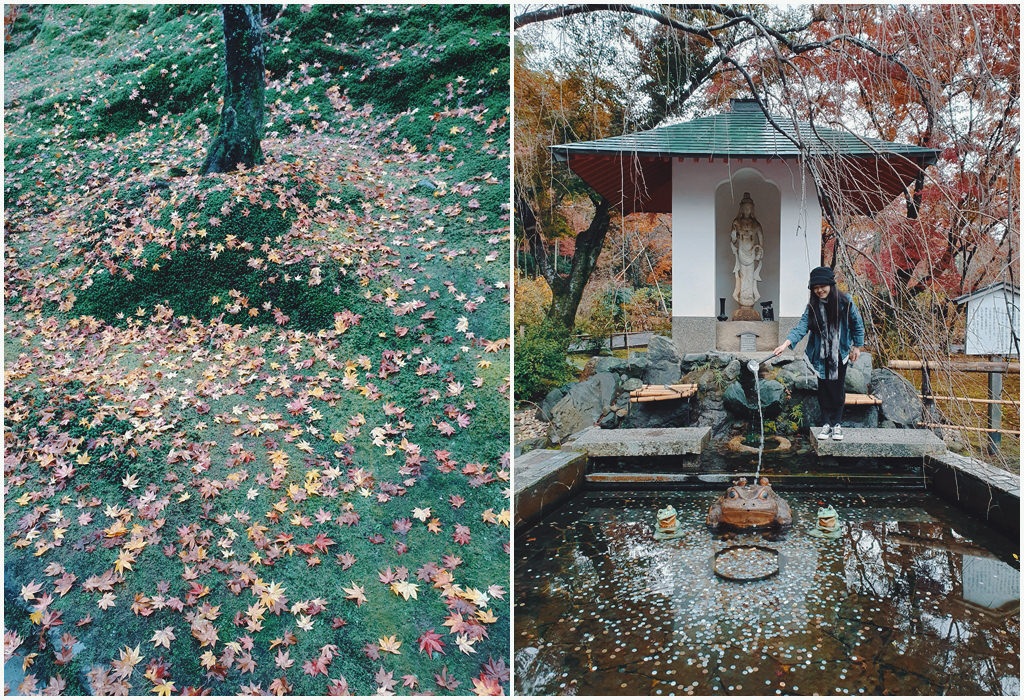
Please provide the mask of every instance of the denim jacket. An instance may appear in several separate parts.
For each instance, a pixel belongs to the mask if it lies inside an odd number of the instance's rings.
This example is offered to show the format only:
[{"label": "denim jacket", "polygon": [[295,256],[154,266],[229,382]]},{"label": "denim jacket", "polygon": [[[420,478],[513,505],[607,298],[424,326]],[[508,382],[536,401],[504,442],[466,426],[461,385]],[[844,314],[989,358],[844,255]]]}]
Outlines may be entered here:
[{"label": "denim jacket", "polygon": [[[842,363],[847,364],[851,346],[863,347],[865,339],[864,324],[856,306],[848,295],[840,293],[839,336],[839,350]],[[817,331],[811,331],[805,352],[806,359],[819,379],[824,373],[824,364],[821,356],[821,337]],[[787,337],[793,347],[808,334],[810,307],[807,306],[797,325],[791,330]]]}]

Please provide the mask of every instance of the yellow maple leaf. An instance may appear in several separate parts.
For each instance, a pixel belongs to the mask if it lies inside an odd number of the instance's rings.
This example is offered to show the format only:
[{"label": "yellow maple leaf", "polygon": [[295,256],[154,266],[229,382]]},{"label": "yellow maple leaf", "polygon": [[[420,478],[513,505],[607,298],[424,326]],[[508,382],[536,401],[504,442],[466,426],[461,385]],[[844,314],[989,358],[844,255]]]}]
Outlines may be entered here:
[{"label": "yellow maple leaf", "polygon": [[397,635],[393,635],[389,636],[383,636],[377,641],[380,648],[380,651],[400,655],[399,647],[401,646],[402,642],[397,639]]},{"label": "yellow maple leaf", "polygon": [[154,686],[150,691],[156,693],[160,696],[170,696],[171,692],[176,690],[175,683],[171,680],[166,680]]},{"label": "yellow maple leaf", "polygon": [[368,601],[363,588],[353,582],[352,583],[350,588],[341,587],[346,594],[345,598],[354,601],[357,606]]},{"label": "yellow maple leaf", "polygon": [[391,583],[391,590],[397,595],[401,595],[405,600],[409,600],[411,598],[418,599],[418,585],[407,581],[396,581]]},{"label": "yellow maple leaf", "polygon": [[209,649],[201,655],[200,660],[201,665],[208,669],[213,668],[217,663],[217,658]]}]

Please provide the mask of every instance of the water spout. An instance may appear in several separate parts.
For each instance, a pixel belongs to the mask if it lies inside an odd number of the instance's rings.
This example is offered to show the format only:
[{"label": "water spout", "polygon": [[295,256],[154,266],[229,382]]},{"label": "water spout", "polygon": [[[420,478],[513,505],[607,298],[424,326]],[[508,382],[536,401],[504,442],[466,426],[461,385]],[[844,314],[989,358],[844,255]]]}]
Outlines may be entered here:
[{"label": "water spout", "polygon": [[757,483],[759,479],[764,449],[765,439],[763,413],[759,385],[759,362],[752,360],[748,363],[748,367],[752,370],[754,377],[754,392],[757,400],[760,430],[760,439],[758,449],[758,458],[754,482]]}]

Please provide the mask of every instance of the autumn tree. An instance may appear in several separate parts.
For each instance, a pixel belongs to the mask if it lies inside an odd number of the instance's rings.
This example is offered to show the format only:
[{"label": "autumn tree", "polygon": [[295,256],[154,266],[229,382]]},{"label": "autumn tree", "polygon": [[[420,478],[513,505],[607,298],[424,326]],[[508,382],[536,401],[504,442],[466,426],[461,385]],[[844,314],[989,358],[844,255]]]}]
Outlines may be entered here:
[{"label": "autumn tree", "polygon": [[[653,127],[666,119],[683,114],[693,96],[707,87],[712,77],[726,65],[739,65],[732,54],[766,32],[764,11],[755,8],[748,14],[723,6],[679,6],[663,13],[629,5],[597,6],[572,5],[524,12],[514,20],[517,29],[558,19],[560,51],[549,44],[555,32],[519,32],[516,47],[516,122],[515,201],[518,232],[538,271],[545,277],[553,292],[549,318],[571,330],[586,284],[595,269],[612,222],[617,218],[616,206],[581,183],[564,165],[552,163],[546,147],[554,144],[598,139]],[[567,231],[559,206],[582,197],[591,200],[593,214],[589,224],[578,233]],[[549,260],[551,241],[565,235],[575,235],[575,250],[568,273],[557,271]],[[771,32],[792,32],[806,29],[808,22],[794,20],[784,12],[771,17],[780,28]],[[651,18],[663,28],[654,31],[639,17]],[[544,58],[532,62],[534,53]],[[616,66],[614,76],[606,67]]]},{"label": "autumn tree", "polygon": [[202,174],[234,171],[240,165],[249,168],[264,162],[261,146],[264,122],[264,33],[259,5],[226,4],[222,6],[223,27],[225,42],[225,77],[223,102],[217,133],[210,146],[201,170]]}]

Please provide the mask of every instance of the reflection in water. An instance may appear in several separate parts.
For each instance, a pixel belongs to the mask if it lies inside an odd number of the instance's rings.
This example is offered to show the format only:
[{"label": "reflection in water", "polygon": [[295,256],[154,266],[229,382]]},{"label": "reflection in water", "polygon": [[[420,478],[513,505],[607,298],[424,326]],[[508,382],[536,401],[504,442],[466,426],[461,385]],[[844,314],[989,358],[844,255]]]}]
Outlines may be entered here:
[{"label": "reflection in water", "polygon": [[[518,694],[695,694],[839,694],[862,695],[1019,694],[1019,572],[1013,555],[1015,544],[1002,540],[928,494],[871,494],[867,501],[856,494],[788,493],[795,525],[769,545],[780,552],[780,573],[765,581],[738,583],[717,579],[712,570],[714,551],[730,544],[765,543],[764,534],[741,534],[724,540],[706,529],[703,518],[716,494],[705,492],[664,492],[653,494],[589,494],[578,498],[517,540],[516,593],[516,687]],[[843,537],[833,541],[808,536],[821,503],[834,504],[844,522]],[[677,540],[656,541],[653,537],[656,510],[672,504],[685,534]]]}]

